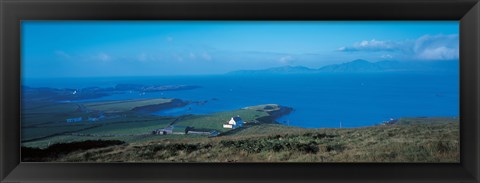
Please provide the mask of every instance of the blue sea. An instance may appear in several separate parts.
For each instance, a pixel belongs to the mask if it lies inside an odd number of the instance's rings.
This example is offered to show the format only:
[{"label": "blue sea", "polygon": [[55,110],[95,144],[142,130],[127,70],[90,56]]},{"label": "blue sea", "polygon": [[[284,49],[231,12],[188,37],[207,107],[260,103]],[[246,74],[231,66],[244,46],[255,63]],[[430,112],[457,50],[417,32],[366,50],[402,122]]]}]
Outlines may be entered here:
[{"label": "blue sea", "polygon": [[153,114],[175,116],[187,114],[203,114],[238,109],[248,106],[263,104],[278,104],[291,107],[295,110],[290,114],[276,120],[287,125],[311,128],[348,127],[359,127],[375,125],[391,118],[410,117],[459,116],[459,78],[458,73],[378,73],[376,74],[344,74],[278,75],[237,76],[229,75],[185,76],[129,77],[92,78],[29,79],[23,81],[23,85],[35,87],[73,88],[96,87],[110,87],[119,84],[133,84],[192,85],[201,86],[201,88],[189,90],[148,93],[129,92],[90,100],[92,101],[126,99],[151,98],[177,98],[190,101],[207,101],[202,104],[193,104],[180,108],[158,111]]}]

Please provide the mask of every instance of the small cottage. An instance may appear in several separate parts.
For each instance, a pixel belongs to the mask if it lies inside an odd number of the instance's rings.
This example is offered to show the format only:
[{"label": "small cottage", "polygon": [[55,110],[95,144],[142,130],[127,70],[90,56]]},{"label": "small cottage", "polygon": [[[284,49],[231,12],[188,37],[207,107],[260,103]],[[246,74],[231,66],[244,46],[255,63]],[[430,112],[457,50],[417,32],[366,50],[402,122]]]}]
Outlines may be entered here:
[{"label": "small cottage", "polygon": [[161,135],[173,134],[173,126],[167,126],[169,127],[154,130],[153,132],[152,130],[152,134]]},{"label": "small cottage", "polygon": [[244,121],[237,115],[236,117],[232,117],[226,124],[223,124],[223,128],[229,128],[234,129],[240,127],[242,127],[244,123]]}]

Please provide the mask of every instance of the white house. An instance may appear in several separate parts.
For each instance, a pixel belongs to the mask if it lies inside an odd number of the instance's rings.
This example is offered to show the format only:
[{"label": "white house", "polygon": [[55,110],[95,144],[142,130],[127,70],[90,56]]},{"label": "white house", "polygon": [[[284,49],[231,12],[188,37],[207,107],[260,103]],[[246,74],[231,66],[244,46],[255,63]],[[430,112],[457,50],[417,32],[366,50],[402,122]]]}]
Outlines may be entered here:
[{"label": "white house", "polygon": [[239,116],[235,116],[237,117],[233,117],[225,124],[223,124],[223,128],[231,128],[235,129],[235,128],[243,126],[244,122]]},{"label": "white house", "polygon": [[173,126],[169,126],[164,128],[154,130],[153,132],[152,130],[152,134],[165,135],[169,134],[173,134],[173,130],[174,128]]}]

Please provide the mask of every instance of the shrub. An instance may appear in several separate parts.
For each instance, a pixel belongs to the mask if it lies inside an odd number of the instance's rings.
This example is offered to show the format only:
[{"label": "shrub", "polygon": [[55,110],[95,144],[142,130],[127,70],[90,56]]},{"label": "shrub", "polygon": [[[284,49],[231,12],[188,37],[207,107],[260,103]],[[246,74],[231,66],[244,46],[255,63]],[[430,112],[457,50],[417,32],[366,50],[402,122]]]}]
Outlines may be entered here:
[{"label": "shrub", "polygon": [[225,147],[230,147],[234,146],[235,143],[233,141],[227,140],[223,140],[219,142],[221,143],[220,144]]},{"label": "shrub", "polygon": [[278,152],[283,150],[284,148],[284,146],[278,143],[276,143],[274,144],[273,145],[271,149],[275,152]]},{"label": "shrub", "polygon": [[55,159],[61,156],[77,151],[82,150],[86,150],[111,146],[124,144],[125,142],[117,140],[88,140],[86,141],[75,142],[67,143],[60,143],[54,144],[45,149],[34,148],[26,147],[21,147],[21,151],[22,161],[32,161],[36,162],[41,161],[47,161],[51,159]]},{"label": "shrub", "polygon": [[331,145],[327,145],[326,150],[329,152],[334,151],[338,152],[342,152],[345,148],[343,145],[339,144],[329,144]]},{"label": "shrub", "polygon": [[438,141],[435,145],[436,152],[437,151],[443,153],[451,151],[457,147],[455,145],[451,145],[451,144],[445,141]]},{"label": "shrub", "polygon": [[316,143],[312,142],[308,143],[304,143],[298,144],[296,146],[296,150],[301,151],[299,152],[310,153],[316,153],[320,150],[319,149]]}]

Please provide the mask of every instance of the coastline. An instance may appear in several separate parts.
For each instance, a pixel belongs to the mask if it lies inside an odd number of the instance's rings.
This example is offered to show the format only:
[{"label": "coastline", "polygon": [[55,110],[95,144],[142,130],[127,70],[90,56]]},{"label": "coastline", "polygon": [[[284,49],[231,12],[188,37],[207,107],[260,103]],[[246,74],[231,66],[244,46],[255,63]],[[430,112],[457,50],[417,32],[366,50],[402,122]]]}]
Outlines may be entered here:
[{"label": "coastline", "polygon": [[181,100],[181,99],[174,98],[169,102],[158,104],[149,105],[137,107],[133,108],[132,111],[139,112],[143,112],[147,113],[158,112],[158,111],[170,109],[175,108],[182,107],[187,105],[191,103],[190,102]]},{"label": "coastline", "polygon": [[266,111],[269,115],[264,117],[258,118],[258,120],[264,123],[275,123],[283,125],[282,123],[276,120],[284,116],[289,114],[294,111],[294,109],[290,107],[284,106],[279,105],[279,109],[278,110]]}]

